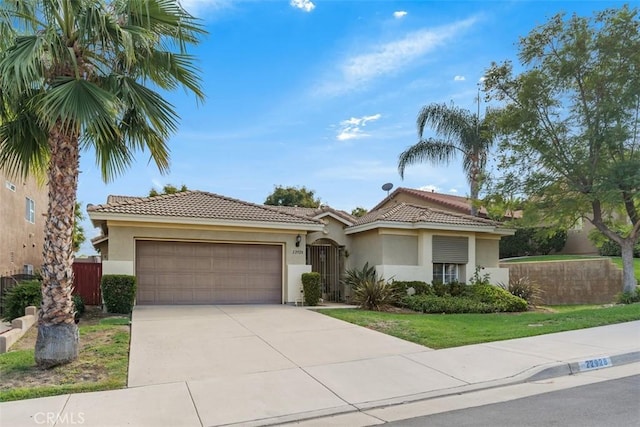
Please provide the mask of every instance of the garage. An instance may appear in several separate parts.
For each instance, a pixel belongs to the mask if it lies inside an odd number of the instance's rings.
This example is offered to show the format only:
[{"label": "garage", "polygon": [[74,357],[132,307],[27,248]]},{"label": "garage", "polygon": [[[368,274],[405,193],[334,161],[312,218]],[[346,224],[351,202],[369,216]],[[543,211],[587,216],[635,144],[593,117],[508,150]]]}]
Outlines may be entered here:
[{"label": "garage", "polygon": [[137,304],[282,304],[283,268],[283,245],[160,241],[151,241],[137,240],[136,245],[136,274],[138,283]]}]

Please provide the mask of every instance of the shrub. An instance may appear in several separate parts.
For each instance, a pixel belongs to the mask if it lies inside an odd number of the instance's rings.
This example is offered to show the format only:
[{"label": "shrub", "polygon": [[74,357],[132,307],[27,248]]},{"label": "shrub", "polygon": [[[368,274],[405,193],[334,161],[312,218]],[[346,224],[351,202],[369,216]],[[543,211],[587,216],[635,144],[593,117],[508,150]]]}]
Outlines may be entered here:
[{"label": "shrub", "polygon": [[541,302],[542,289],[527,277],[520,277],[510,276],[508,285],[501,283],[497,284],[499,286],[515,296],[524,299],[531,306],[535,306]]},{"label": "shrub", "polygon": [[320,281],[321,277],[319,273],[315,272],[308,273],[303,273],[301,277],[303,288],[305,304],[311,306],[317,306],[321,296]]},{"label": "shrub", "polygon": [[361,282],[354,288],[353,297],[354,303],[365,309],[379,311],[384,309],[389,306],[397,304],[399,300],[399,295],[397,287],[378,276],[375,280],[366,280]]},{"label": "shrub", "polygon": [[515,312],[527,310],[528,305],[526,301],[523,299],[513,295],[500,287],[492,285],[477,284],[479,285],[470,285],[469,290],[472,296],[477,300],[484,303],[489,304],[493,307],[495,312]]},{"label": "shrub", "polygon": [[369,266],[368,262],[360,269],[355,268],[353,269],[349,269],[345,271],[345,274],[341,281],[345,288],[354,289],[361,283],[368,280],[376,280],[376,275],[375,266]]},{"label": "shrub", "polygon": [[11,321],[14,319],[25,315],[25,308],[29,306],[35,306],[39,308],[41,304],[42,294],[40,281],[33,280],[19,283],[5,293],[3,301],[3,306],[4,320]]},{"label": "shrub", "polygon": [[518,228],[513,236],[505,236],[500,240],[499,249],[499,254],[500,258],[539,255],[547,255],[553,251],[557,252],[561,250],[566,243],[567,237],[567,231],[563,229],[557,229],[546,227],[538,227],[534,228]]},{"label": "shrub", "polygon": [[[480,313],[503,312],[525,311],[527,308],[527,303],[522,299],[514,296],[501,288],[492,285],[479,284],[465,286],[464,291],[454,296],[446,292],[442,295],[432,294],[428,294],[409,296],[404,297],[402,301],[405,306],[412,310],[427,313]],[[458,283],[456,287],[461,286]]]},{"label": "shrub", "polygon": [[617,299],[618,303],[623,304],[629,304],[636,303],[640,302],[640,286],[637,286],[635,292],[624,292],[617,295]]},{"label": "shrub", "polygon": [[125,275],[103,275],[101,282],[101,289],[103,298],[106,308],[109,313],[128,314],[132,311],[135,299],[136,291],[136,280],[135,276]]},{"label": "shrub", "polygon": [[397,292],[400,296],[409,295],[409,289],[414,289],[413,295],[433,294],[433,290],[430,284],[422,281],[393,281],[392,284],[395,287]]},{"label": "shrub", "polygon": [[73,295],[72,298],[74,304],[75,314],[75,318],[76,322],[81,318],[85,311],[85,305],[83,300],[81,296],[79,295]]},{"label": "shrub", "polygon": [[404,298],[404,303],[409,309],[420,312],[427,313],[445,313],[449,314],[460,313],[488,313],[494,311],[490,305],[476,300],[470,297],[460,296],[455,297],[448,295],[441,296],[433,295],[418,295]]}]

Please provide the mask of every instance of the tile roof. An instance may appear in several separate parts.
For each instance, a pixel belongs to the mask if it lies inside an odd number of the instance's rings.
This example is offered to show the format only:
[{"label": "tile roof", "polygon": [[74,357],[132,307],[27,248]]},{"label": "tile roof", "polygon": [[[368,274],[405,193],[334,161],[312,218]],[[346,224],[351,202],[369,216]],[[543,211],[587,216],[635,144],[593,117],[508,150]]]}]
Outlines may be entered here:
[{"label": "tile roof", "polygon": [[358,219],[354,225],[356,226],[373,223],[378,221],[385,222],[412,223],[424,223],[450,225],[481,227],[496,227],[500,225],[499,222],[464,214],[447,211],[405,203],[401,203],[394,206],[373,211]]},{"label": "tile roof", "polygon": [[351,215],[345,211],[335,209],[326,205],[324,205],[317,208],[298,207],[282,206],[268,206],[270,207],[283,212],[293,213],[291,214],[306,216],[311,218],[315,217],[324,213],[332,213],[350,223],[354,223],[357,218]]},{"label": "tile roof", "polygon": [[321,221],[300,214],[280,211],[269,206],[259,205],[211,193],[199,191],[187,191],[168,195],[149,197],[109,196],[106,204],[92,205],[87,208],[87,212],[122,214],[209,219],[239,221],[252,221],[278,223],[303,224],[322,224]]},{"label": "tile roof", "polygon": [[[462,213],[471,213],[471,201],[466,197],[452,195],[402,187],[399,187],[371,210],[377,210],[388,201],[393,199],[398,193],[405,193],[433,203],[439,204],[446,209],[452,209]],[[479,210],[479,214],[486,217],[487,213],[486,208],[482,207]]]}]

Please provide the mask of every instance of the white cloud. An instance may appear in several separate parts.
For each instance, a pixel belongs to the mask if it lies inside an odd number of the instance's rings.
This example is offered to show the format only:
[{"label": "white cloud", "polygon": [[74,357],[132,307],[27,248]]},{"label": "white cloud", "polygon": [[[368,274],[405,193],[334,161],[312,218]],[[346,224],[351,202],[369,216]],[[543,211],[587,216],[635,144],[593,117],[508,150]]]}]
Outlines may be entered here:
[{"label": "white cloud", "polygon": [[338,95],[363,86],[375,79],[405,69],[417,61],[446,43],[449,39],[454,39],[476,22],[477,18],[471,18],[451,24],[434,28],[415,31],[407,34],[402,38],[389,42],[370,46],[364,53],[358,53],[343,60],[338,66],[339,79],[325,82],[319,86],[317,93],[327,95]]},{"label": "white cloud", "polygon": [[395,11],[393,14],[393,15],[396,19],[400,19],[407,15],[407,12],[405,11]]},{"label": "white cloud", "polygon": [[434,185],[430,184],[418,188],[419,190],[433,192],[439,192],[440,190],[440,188]]},{"label": "white cloud", "polygon": [[336,139],[340,141],[343,141],[362,138],[370,135],[364,132],[362,128],[366,126],[368,122],[372,122],[381,118],[381,114],[378,113],[373,115],[365,116],[358,118],[353,117],[349,119],[341,121],[339,130]]},{"label": "white cloud", "polygon": [[310,12],[315,8],[315,4],[310,0],[290,0],[290,4],[292,7],[300,9],[306,12]]},{"label": "white cloud", "polygon": [[466,80],[465,76],[460,75],[456,75],[454,78],[454,81],[464,81]]},{"label": "white cloud", "polygon": [[454,194],[458,193],[458,190],[454,188],[453,188],[449,190],[449,193],[453,193]]}]

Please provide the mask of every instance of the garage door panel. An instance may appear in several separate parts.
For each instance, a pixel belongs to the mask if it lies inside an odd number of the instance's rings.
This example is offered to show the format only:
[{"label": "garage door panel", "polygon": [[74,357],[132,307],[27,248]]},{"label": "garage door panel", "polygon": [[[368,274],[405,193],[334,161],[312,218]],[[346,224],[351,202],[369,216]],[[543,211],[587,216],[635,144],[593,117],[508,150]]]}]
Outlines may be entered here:
[{"label": "garage door panel", "polygon": [[213,304],[236,303],[282,303],[282,245],[268,245],[145,241],[137,241],[136,246],[136,273],[138,277],[138,304]]}]

